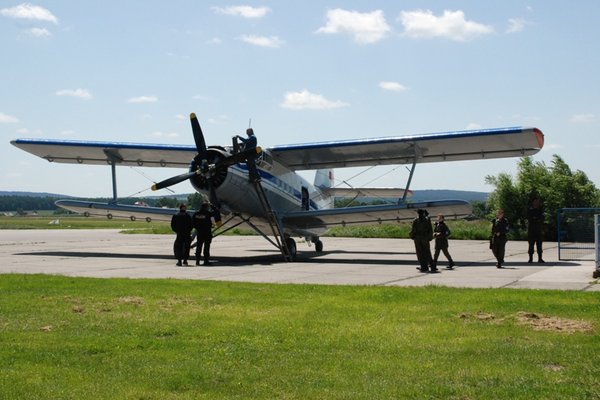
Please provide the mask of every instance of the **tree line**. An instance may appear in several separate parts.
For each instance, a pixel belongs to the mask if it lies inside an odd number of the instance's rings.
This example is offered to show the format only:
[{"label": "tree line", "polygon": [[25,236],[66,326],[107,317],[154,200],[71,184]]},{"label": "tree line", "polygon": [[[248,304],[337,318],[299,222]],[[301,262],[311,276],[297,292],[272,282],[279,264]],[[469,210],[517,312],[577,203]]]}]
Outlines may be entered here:
[{"label": "tree line", "polygon": [[511,238],[516,239],[522,239],[526,238],[527,222],[527,211],[532,200],[536,197],[540,197],[545,214],[545,224],[544,235],[547,240],[557,240],[557,211],[562,208],[600,208],[600,191],[582,170],[573,171],[561,157],[555,154],[549,166],[542,162],[534,162],[531,157],[521,158],[518,164],[518,171],[515,179],[507,173],[501,173],[496,176],[486,176],[486,183],[494,186],[495,190],[490,194],[484,209],[478,210],[484,213],[489,220],[493,219],[496,209],[502,208],[511,225]]}]

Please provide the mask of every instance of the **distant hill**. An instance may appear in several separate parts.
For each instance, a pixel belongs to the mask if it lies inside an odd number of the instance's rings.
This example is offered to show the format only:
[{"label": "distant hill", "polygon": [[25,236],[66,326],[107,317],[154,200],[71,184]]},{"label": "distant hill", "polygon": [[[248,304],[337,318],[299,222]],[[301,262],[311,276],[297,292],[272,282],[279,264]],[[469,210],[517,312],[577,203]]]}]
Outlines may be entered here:
[{"label": "distant hill", "polygon": [[0,191],[0,196],[9,196],[32,197],[42,197],[65,198],[71,198],[72,196],[63,195],[51,193],[43,192],[34,192],[14,191]]}]

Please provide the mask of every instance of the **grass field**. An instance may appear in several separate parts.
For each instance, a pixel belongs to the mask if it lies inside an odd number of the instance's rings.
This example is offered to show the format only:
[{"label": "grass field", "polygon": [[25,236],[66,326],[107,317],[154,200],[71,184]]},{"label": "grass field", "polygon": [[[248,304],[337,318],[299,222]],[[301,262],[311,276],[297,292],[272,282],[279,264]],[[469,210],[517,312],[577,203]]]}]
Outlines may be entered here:
[{"label": "grass field", "polygon": [[450,399],[600,399],[600,298],[597,293],[562,291],[455,289],[436,287],[414,288],[290,285],[161,280],[94,279],[28,275],[2,275],[0,281],[0,399],[359,399],[421,398]]}]

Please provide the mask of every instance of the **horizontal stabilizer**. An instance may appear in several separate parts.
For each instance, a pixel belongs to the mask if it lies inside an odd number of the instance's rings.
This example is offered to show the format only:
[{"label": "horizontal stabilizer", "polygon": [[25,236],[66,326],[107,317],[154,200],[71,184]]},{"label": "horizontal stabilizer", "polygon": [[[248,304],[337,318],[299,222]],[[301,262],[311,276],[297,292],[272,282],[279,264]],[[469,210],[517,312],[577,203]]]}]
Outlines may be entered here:
[{"label": "horizontal stabilizer", "polygon": [[[342,188],[338,187],[336,188],[321,188],[321,191],[325,193],[328,196],[352,198],[370,198],[393,199],[400,199],[404,194],[406,189],[396,188]],[[409,190],[407,196],[411,196],[412,192]]]}]

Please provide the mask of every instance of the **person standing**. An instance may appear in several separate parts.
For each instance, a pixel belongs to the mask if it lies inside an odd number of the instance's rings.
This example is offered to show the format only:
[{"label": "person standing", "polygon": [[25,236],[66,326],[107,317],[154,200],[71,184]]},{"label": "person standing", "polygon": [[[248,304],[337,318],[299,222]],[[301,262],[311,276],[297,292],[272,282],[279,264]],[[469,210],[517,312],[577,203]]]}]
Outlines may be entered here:
[{"label": "person standing", "polygon": [[532,201],[528,209],[527,215],[528,225],[528,254],[529,256],[528,263],[533,263],[534,245],[535,245],[538,257],[538,263],[544,263],[542,256],[543,249],[542,249],[544,214],[541,204],[541,200],[539,196],[536,196]]},{"label": "person standing", "polygon": [[496,218],[492,222],[492,227],[490,243],[490,247],[497,261],[496,268],[502,268],[502,263],[504,263],[505,249],[506,244],[507,240],[507,234],[509,230],[509,225],[508,221],[504,216],[504,212],[502,209],[498,209],[496,213]]},{"label": "person standing", "polygon": [[212,240],[212,222],[211,218],[214,218],[214,213],[210,208],[209,203],[204,202],[199,210],[194,213],[192,217],[193,225],[196,231],[197,238],[196,245],[196,266],[200,265],[200,257],[203,252],[203,265],[210,265],[210,247]]},{"label": "person standing", "polygon": [[177,260],[177,266],[188,265],[188,260],[191,242],[192,220],[191,216],[187,212],[187,206],[184,204],[180,204],[178,213],[174,215],[171,220],[171,228],[176,234],[176,238],[174,244],[174,253]]},{"label": "person standing", "polygon": [[433,231],[430,219],[428,216],[428,212],[424,209],[417,209],[418,217],[413,220],[410,234],[410,238],[414,241],[416,253],[420,265],[419,272],[431,272],[433,273],[438,272],[437,268],[432,261],[432,258],[430,246],[430,242],[433,237]]},{"label": "person standing", "polygon": [[440,252],[443,252],[449,263],[446,268],[452,270],[455,264],[448,250],[449,245],[448,238],[451,234],[450,230],[446,224],[444,215],[439,214],[437,220],[434,225],[433,234],[435,241],[435,249],[433,259],[433,265],[437,267],[437,262]]},{"label": "person standing", "polygon": [[[246,130],[247,138],[237,135],[237,137],[243,144],[242,152],[243,151],[252,149],[256,150],[257,144],[257,139],[251,127]],[[249,180],[252,182],[259,182],[261,178],[257,170],[255,162],[256,153],[255,152],[247,157],[246,164],[248,168],[249,176]]]}]

